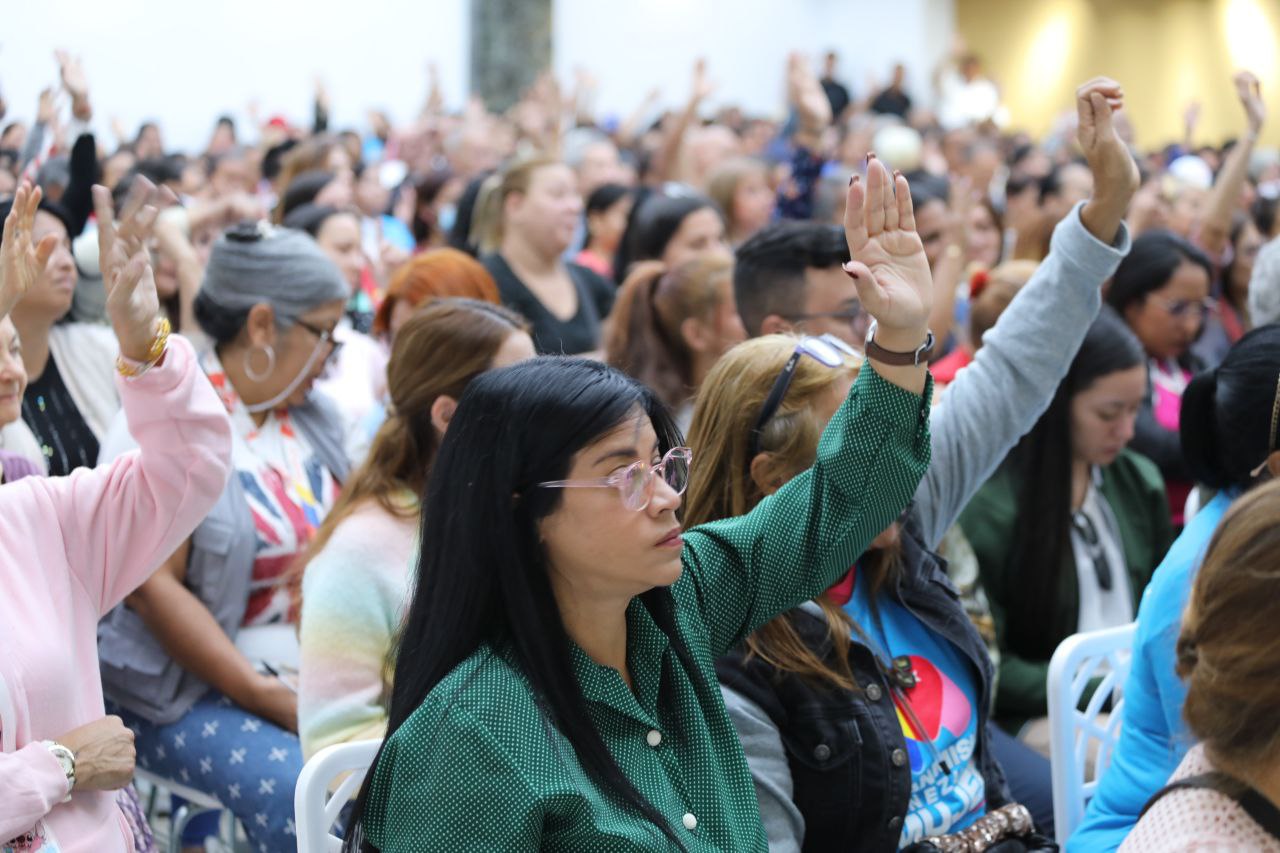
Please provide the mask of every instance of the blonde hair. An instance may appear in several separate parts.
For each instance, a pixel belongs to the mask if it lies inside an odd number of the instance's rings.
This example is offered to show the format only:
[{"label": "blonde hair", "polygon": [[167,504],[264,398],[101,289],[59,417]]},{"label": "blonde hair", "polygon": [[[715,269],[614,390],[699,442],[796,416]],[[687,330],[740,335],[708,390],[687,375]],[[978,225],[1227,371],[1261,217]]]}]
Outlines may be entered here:
[{"label": "blonde hair", "polygon": [[[709,373],[699,393],[687,443],[694,450],[683,520],[688,527],[747,513],[765,496],[750,474],[750,435],[763,405],[798,341],[794,336],[772,335],[746,341],[726,353]],[[783,469],[795,474],[813,465],[822,428],[813,406],[840,375],[856,376],[859,366],[826,367],[812,358],[800,357],[783,403],[761,431],[760,450],[773,455]],[[847,689],[856,688],[848,663],[849,636],[854,624],[844,612],[824,595],[815,600],[824,612],[836,659],[834,669],[803,642],[786,613],[775,618],[746,639],[748,655],[758,657],[777,669]]]},{"label": "blonde hair", "polygon": [[551,156],[536,154],[515,160],[500,172],[485,180],[478,194],[471,232],[471,237],[482,255],[495,252],[500,248],[505,232],[505,202],[511,195],[528,193],[535,173],[540,169],[553,166],[562,165],[561,161]]},{"label": "blonde hair", "polygon": [[734,199],[739,186],[748,175],[758,173],[768,180],[768,165],[761,160],[749,157],[736,157],[725,162],[712,173],[708,181],[707,194],[718,206],[725,217],[729,234],[732,235],[737,224],[734,209]]}]

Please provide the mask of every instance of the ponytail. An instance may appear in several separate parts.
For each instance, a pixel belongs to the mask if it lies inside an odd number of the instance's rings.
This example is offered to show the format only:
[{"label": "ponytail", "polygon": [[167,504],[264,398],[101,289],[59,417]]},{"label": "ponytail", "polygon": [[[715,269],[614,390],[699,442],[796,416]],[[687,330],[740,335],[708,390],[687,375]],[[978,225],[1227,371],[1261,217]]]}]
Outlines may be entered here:
[{"label": "ponytail", "polygon": [[1219,452],[1216,424],[1217,369],[1198,374],[1186,388],[1183,393],[1180,417],[1180,432],[1183,457],[1194,481],[1214,489],[1222,489],[1232,485],[1229,478],[1224,474]]}]

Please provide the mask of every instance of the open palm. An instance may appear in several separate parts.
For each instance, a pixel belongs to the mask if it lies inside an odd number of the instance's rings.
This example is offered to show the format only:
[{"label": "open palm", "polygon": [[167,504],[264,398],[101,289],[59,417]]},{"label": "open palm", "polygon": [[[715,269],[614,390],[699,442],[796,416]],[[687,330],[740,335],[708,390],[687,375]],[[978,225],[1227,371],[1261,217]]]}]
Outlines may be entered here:
[{"label": "open palm", "polygon": [[932,303],[932,277],[922,243],[916,231],[908,181],[899,174],[891,177],[885,165],[869,154],[866,185],[856,176],[849,186],[844,225],[852,260],[845,270],[854,278],[861,302],[881,328],[914,332],[926,328]]},{"label": "open palm", "polygon": [[163,195],[145,178],[137,177],[130,197],[116,218],[110,191],[100,185],[92,188],[98,227],[99,257],[106,293],[106,308],[123,355],[138,361],[144,360],[155,332],[155,324],[159,311],[159,301],[147,247],[158,213],[156,205]]},{"label": "open palm", "polygon": [[20,300],[29,292],[45,269],[53,252],[57,246],[57,236],[47,235],[37,243],[33,241],[34,220],[42,195],[41,190],[24,182],[15,195],[10,212],[4,222],[2,243],[0,247],[0,318],[5,317]]}]

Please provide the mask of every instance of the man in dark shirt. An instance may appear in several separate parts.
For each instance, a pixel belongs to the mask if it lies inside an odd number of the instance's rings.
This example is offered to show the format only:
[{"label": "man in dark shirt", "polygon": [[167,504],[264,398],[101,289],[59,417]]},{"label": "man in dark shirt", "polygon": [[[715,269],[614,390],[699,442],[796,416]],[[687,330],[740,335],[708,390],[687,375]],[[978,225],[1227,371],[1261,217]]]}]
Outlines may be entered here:
[{"label": "man in dark shirt", "polygon": [[848,88],[835,79],[836,68],[838,61],[838,55],[832,50],[826,54],[823,73],[820,82],[831,106],[832,117],[835,122],[840,122],[851,101],[851,96]]},{"label": "man in dark shirt", "polygon": [[879,92],[871,102],[870,109],[874,112],[880,114],[892,114],[905,118],[911,109],[911,98],[905,91],[903,87],[905,76],[905,67],[900,63],[894,66],[892,81],[889,86]]}]

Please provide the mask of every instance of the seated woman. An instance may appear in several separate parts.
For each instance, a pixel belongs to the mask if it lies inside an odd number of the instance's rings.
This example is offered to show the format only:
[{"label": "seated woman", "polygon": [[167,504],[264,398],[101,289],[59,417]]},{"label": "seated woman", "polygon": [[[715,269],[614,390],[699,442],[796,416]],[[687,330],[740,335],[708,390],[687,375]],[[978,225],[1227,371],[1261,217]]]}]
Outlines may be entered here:
[{"label": "seated woman", "polygon": [[693,411],[693,401],[708,372],[724,352],[747,337],[736,306],[732,280],[732,259],[715,253],[668,271],[658,262],[638,266],[620,290],[605,349],[606,362],[650,386],[673,413],[682,434],[687,432]]},{"label": "seated woman", "polygon": [[732,255],[727,243],[723,216],[712,200],[677,185],[678,194],[653,193],[637,199],[616,257],[614,270],[617,281],[623,282],[637,264],[644,261],[657,260],[670,270],[707,254]]},{"label": "seated woman", "polygon": [[575,257],[575,262],[606,278],[612,277],[616,255],[628,222],[634,201],[632,188],[610,182],[595,189],[586,200],[584,216],[585,234],[585,246]]},{"label": "seated woman", "polygon": [[[216,796],[238,815],[254,846],[280,850],[292,844],[292,789],[302,765],[294,688],[265,670],[297,659],[287,572],[331,508],[347,470],[340,415],[312,386],[336,348],[333,335],[346,303],[348,289],[336,267],[304,233],[262,224],[246,224],[227,231],[215,244],[195,309],[197,320],[216,345],[199,360],[233,422],[233,474],[216,506],[157,573],[108,616],[100,630],[103,684],[108,700],[137,734],[140,766]],[[129,444],[119,430],[103,452],[107,458]],[[199,846],[199,836],[184,839]]]},{"label": "seated woman", "polygon": [[1035,272],[1039,262],[1024,260],[1014,260],[1003,263],[991,270],[979,270],[970,279],[968,334],[951,353],[933,363],[930,369],[938,388],[943,389],[952,382],[959,371],[972,363],[975,353],[981,348],[983,336],[990,330],[1013,299]]},{"label": "seated woman", "polygon": [[302,565],[298,726],[304,758],[331,744],[385,736],[390,653],[407,602],[410,571],[416,561],[418,505],[437,449],[465,387],[480,373],[533,357],[534,350],[522,318],[502,306],[462,299],[442,299],[425,306],[404,324],[393,348],[387,376],[392,414],[379,430],[364,464],[350,476],[336,504],[315,536]]},{"label": "seated woman", "polygon": [[574,173],[568,166],[552,158],[536,157],[510,164],[481,206],[477,226],[485,236],[483,263],[495,280],[503,303],[525,317],[531,324],[531,335],[540,354],[599,354],[602,325],[613,306],[614,286],[592,271],[563,259],[573,240],[583,208]]},{"label": "seated woman", "polygon": [[[21,342],[28,384],[22,403],[22,422],[10,425],[4,432],[4,447],[40,464],[42,470],[52,476],[64,476],[81,467],[93,467],[98,459],[99,445],[120,406],[113,377],[117,345],[107,327],[67,321],[79,273],[71,253],[68,218],[58,205],[41,200],[32,225],[32,241],[44,245],[49,260],[9,314]],[[7,217],[14,202],[0,202],[0,217]]]},{"label": "seated woman", "polygon": [[1049,660],[1059,643],[1071,634],[1129,624],[1146,585],[1173,538],[1161,477],[1151,461],[1127,449],[1146,388],[1145,357],[1140,343],[1113,311],[1106,310],[1094,321],[1048,409],[963,512],[959,521],[978,558],[980,573],[995,617],[1002,658],[995,710],[998,723],[1047,755],[1048,744],[1046,680]]},{"label": "seated woman", "polygon": [[[157,321],[160,305],[145,248],[155,213],[153,188],[144,180],[116,222],[106,188],[95,188],[100,255],[112,328],[120,353],[115,381],[130,426],[143,440],[142,449],[106,466],[62,478],[29,477],[0,489],[0,623],[22,629],[6,631],[0,663],[0,689],[10,702],[0,715],[0,848],[7,850],[59,850],[71,853],[123,853],[139,848],[117,796],[134,774],[134,737],[117,717],[105,716],[99,680],[96,629],[102,616],[148,577],[216,502],[230,468],[230,431],[226,415],[200,370],[189,343],[167,335]],[[39,192],[21,186],[6,218],[0,254],[0,338],[12,330],[6,316],[23,295],[42,285],[55,240],[34,238]],[[0,401],[11,415],[13,401]]]},{"label": "seated woman", "polygon": [[374,314],[368,295],[361,289],[367,263],[361,244],[360,219],[356,211],[309,204],[293,210],[285,219],[285,226],[301,230],[313,237],[320,248],[338,268],[349,289],[350,299],[334,334],[338,348],[326,372],[316,383],[316,388],[336,404],[344,416],[349,443],[360,429],[360,425],[385,395],[387,355],[383,347],[366,332],[371,328]]},{"label": "seated woman", "polygon": [[[1002,763],[1016,771],[1009,786],[1046,830],[1052,815],[1047,764],[988,726],[994,674],[982,639],[970,621],[934,550],[967,501],[1050,399],[1063,370],[1062,353],[1074,351],[1100,302],[1099,288],[1129,247],[1121,222],[1137,170],[1115,134],[1103,134],[1085,147],[1110,189],[1072,212],[1054,233],[1052,252],[989,334],[973,365],[959,375],[935,411],[930,467],[908,512],[866,548],[850,555],[847,576],[823,595],[769,622],[716,665],[730,714],[744,743],[772,850],[844,850],[855,837],[861,850],[887,850],[965,828],[1010,799]],[[727,353],[708,378],[697,403],[690,438],[695,458],[686,522],[694,524],[746,512],[789,485],[822,449],[817,438],[856,367],[821,339],[771,337],[749,342]],[[1113,96],[1114,84],[1102,82],[1097,91]]]},{"label": "seated woman", "polygon": [[763,849],[766,842],[747,769],[717,686],[709,679],[715,659],[763,621],[826,588],[907,502],[928,462],[928,388],[925,367],[886,363],[924,346],[931,288],[913,222],[906,181],[898,177],[897,202],[882,167],[849,189],[851,253],[876,265],[851,264],[864,305],[879,322],[876,340],[884,357],[865,370],[833,419],[815,467],[753,513],[683,533],[677,516],[690,458],[668,413],[648,389],[610,367],[582,359],[539,359],[479,376],[464,393],[433,467],[423,507],[422,550],[415,589],[398,647],[386,738],[361,791],[348,832],[347,849],[454,850]]},{"label": "seated woman", "polygon": [[461,298],[498,304],[500,299],[495,282],[483,265],[464,252],[448,248],[427,250],[416,255],[398,269],[390,280],[385,298],[380,305],[373,321],[373,334],[386,343],[387,349],[391,348],[400,327],[416,313],[416,309],[433,299],[448,298]]},{"label": "seated woman", "polygon": [[[21,342],[11,319],[7,315],[0,319],[0,429],[19,421],[24,393],[27,383],[27,376],[22,358]],[[24,477],[44,474],[43,469],[29,457],[0,447],[0,484],[13,482]]]},{"label": "seated woman", "polygon": [[1167,780],[1190,745],[1181,715],[1187,687],[1175,675],[1177,637],[1184,607],[1210,538],[1228,509],[1242,494],[1280,475],[1280,348],[1280,324],[1256,328],[1235,345],[1218,368],[1195,377],[1184,395],[1181,424],[1182,447],[1194,479],[1217,494],[1191,519],[1154,574],[1140,606],[1132,666],[1124,687],[1123,723],[1118,747],[1078,830],[1068,840],[1068,853],[1115,850],[1136,822],[1143,804]]},{"label": "seated woman", "polygon": [[[1112,133],[1092,142],[1091,157],[1119,192],[1078,207],[1055,232],[1052,253],[991,331],[969,370],[961,372],[934,413],[932,461],[908,513],[850,560],[850,574],[825,595],[770,622],[717,664],[717,673],[751,767],[772,850],[846,849],[850,838],[860,838],[860,849],[893,849],[933,836],[961,831],[1011,798],[1000,763],[1018,761],[1014,790],[1046,829],[1052,815],[1047,766],[988,727],[993,678],[986,650],[933,551],[975,490],[1042,410],[1062,374],[1061,353],[1073,351],[1102,298],[1098,290],[1129,247],[1121,221],[1136,168]],[[847,360],[823,357],[822,339],[761,338],[726,353],[703,386],[689,437],[696,459],[686,519],[691,525],[744,512],[787,485],[820,451],[818,435],[854,370]]]},{"label": "seated woman", "polygon": [[1186,698],[1182,713],[1190,734],[1200,742],[1189,750],[1166,785],[1149,800],[1138,823],[1119,848],[1122,853],[1162,853],[1173,850],[1226,850],[1277,853],[1280,849],[1280,728],[1275,711],[1279,698],[1274,666],[1279,649],[1275,627],[1280,618],[1280,526],[1280,482],[1273,480],[1238,500],[1225,514],[1212,539],[1195,581],[1176,643],[1177,675],[1186,684]]},{"label": "seated woman", "polygon": [[1212,304],[1208,294],[1213,270],[1207,257],[1188,242],[1166,231],[1147,232],[1134,241],[1134,249],[1118,269],[1106,298],[1137,335],[1149,359],[1148,395],[1139,413],[1132,444],[1134,450],[1155,461],[1165,481],[1171,515],[1176,526],[1182,526],[1185,504],[1192,484],[1182,456],[1179,439],[1179,414],[1183,392],[1200,364],[1192,352],[1192,345],[1200,334]]},{"label": "seated woman", "polygon": [[711,174],[708,184],[708,194],[724,214],[727,221],[726,232],[728,243],[734,247],[739,246],[774,219],[776,208],[776,192],[769,182],[768,164],[762,160],[753,158],[735,158],[723,164]]}]

